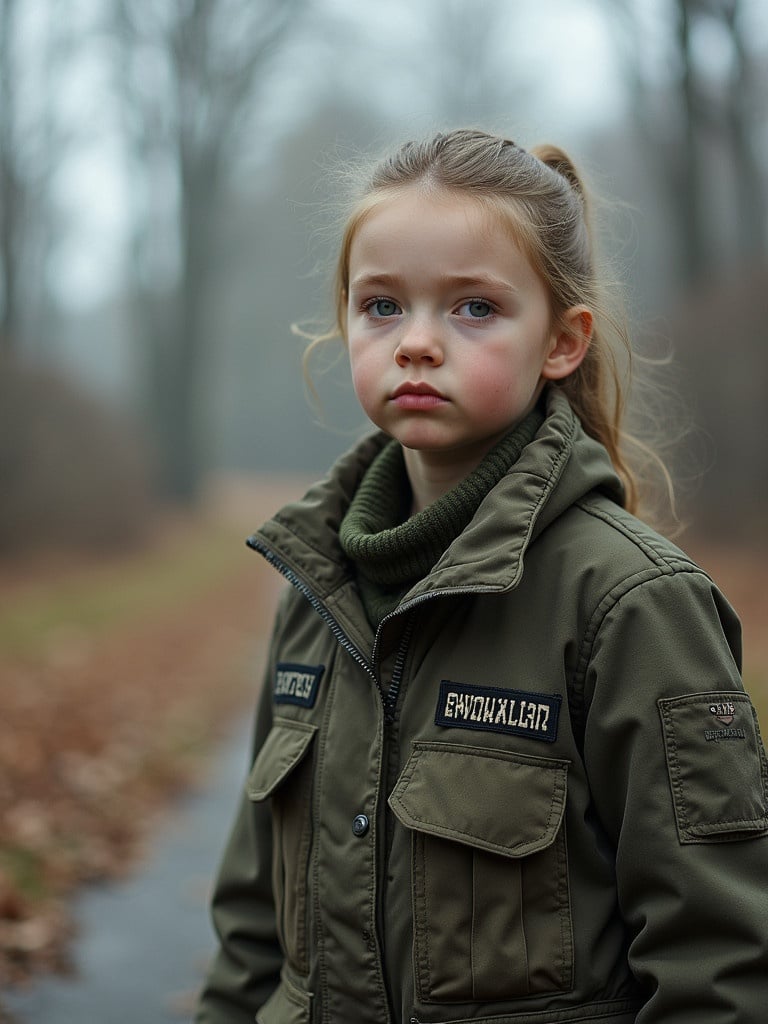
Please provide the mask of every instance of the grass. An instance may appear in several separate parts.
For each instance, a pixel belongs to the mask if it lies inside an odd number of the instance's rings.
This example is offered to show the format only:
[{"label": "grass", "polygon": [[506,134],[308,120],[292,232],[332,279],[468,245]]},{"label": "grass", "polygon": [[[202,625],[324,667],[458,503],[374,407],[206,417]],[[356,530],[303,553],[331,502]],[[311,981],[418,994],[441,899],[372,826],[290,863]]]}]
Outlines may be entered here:
[{"label": "grass", "polygon": [[37,902],[46,896],[50,890],[45,877],[45,866],[44,859],[37,853],[25,847],[13,845],[2,845],[0,849],[0,868],[13,882],[20,895],[25,899]]},{"label": "grass", "polygon": [[37,658],[45,655],[50,643],[67,634],[96,638],[112,628],[124,626],[201,594],[228,577],[243,560],[242,542],[230,531],[220,527],[202,526],[194,531],[184,531],[184,536],[139,556],[106,560],[103,566],[92,567],[82,572],[41,580],[4,600],[0,597],[0,658]]}]

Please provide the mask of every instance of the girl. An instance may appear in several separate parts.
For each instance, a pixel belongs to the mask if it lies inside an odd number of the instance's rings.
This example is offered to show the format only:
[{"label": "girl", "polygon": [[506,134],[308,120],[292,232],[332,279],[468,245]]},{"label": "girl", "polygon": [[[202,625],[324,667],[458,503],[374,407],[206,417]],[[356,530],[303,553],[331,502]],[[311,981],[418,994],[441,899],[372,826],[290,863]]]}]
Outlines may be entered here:
[{"label": "girl", "polygon": [[598,291],[582,186],[567,156],[553,147],[527,152],[509,141],[475,131],[457,131],[404,147],[376,169],[343,234],[336,284],[338,330],[347,344],[356,395],[378,431],[353,449],[299,502],[285,508],[248,541],[290,581],[278,613],[255,729],[255,758],[213,900],[221,947],[200,1000],[197,1024],[411,1024],[478,1021],[487,1024],[759,1024],[768,1013],[768,770],[752,706],[739,681],[739,622],[714,585],[683,553],[633,516],[637,486],[623,454],[618,380]]}]

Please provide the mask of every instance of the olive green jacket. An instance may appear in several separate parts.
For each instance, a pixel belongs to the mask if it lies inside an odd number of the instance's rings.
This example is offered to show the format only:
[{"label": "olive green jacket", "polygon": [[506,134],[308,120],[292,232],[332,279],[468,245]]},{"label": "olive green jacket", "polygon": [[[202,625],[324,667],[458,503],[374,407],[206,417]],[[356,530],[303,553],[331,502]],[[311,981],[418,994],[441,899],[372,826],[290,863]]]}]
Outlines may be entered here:
[{"label": "olive green jacket", "polygon": [[620,508],[621,491],[604,449],[585,435],[562,395],[554,392],[544,426],[426,578],[413,587],[373,635],[338,541],[339,524],[363,472],[387,438],[371,436],[338,463],[330,476],[260,529],[248,542],[291,581],[279,610],[255,730],[255,758],[215,891],[213,916],[222,943],[199,1003],[197,1024],[382,1024],[460,1022],[495,1024],[763,1024],[768,1018],[768,770],[752,706],[739,681],[739,621],[708,577],[686,555]]}]

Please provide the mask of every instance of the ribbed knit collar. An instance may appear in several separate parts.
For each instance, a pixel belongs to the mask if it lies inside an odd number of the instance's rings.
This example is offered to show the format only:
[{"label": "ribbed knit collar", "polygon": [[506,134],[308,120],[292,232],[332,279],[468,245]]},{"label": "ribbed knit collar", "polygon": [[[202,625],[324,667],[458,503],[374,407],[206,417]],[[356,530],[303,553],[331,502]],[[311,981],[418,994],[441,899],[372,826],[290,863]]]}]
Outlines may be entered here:
[{"label": "ribbed knit collar", "polygon": [[519,424],[499,441],[468,476],[443,496],[423,510],[408,518],[405,503],[410,502],[411,496],[401,445],[394,440],[385,446],[368,468],[353,498],[340,527],[339,540],[346,555],[356,563],[358,575],[370,583],[386,589],[403,586],[423,578],[469,523],[483,499],[517,460],[524,447],[532,440],[544,421],[544,416],[538,406]]}]

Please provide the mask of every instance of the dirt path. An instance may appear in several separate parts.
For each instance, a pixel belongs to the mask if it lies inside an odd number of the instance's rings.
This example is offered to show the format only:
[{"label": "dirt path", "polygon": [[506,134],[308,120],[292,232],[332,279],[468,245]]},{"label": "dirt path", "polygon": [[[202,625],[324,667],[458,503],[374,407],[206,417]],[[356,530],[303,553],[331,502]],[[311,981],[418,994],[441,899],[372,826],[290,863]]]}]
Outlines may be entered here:
[{"label": "dirt path", "polygon": [[249,725],[245,715],[218,749],[204,787],[176,803],[153,834],[150,853],[134,876],[124,882],[87,889],[75,900],[74,915],[78,936],[72,947],[74,975],[39,979],[32,987],[11,992],[5,1000],[17,1024],[123,1024],[127,1021],[160,1024],[191,1018],[195,995],[215,943],[206,908],[212,879],[234,811],[234,806],[247,764]]},{"label": "dirt path", "polygon": [[84,884],[122,877],[135,865],[154,832],[159,813],[205,773],[205,753],[240,709],[250,710],[275,600],[282,583],[276,573],[244,547],[244,535],[297,489],[293,482],[251,494],[249,519],[237,514],[238,527],[229,530],[219,509],[215,528],[205,523],[179,527],[161,550],[63,568],[44,564],[16,579],[8,572],[0,583],[0,864],[0,988],[36,973],[67,968],[72,930],[71,894]]}]

